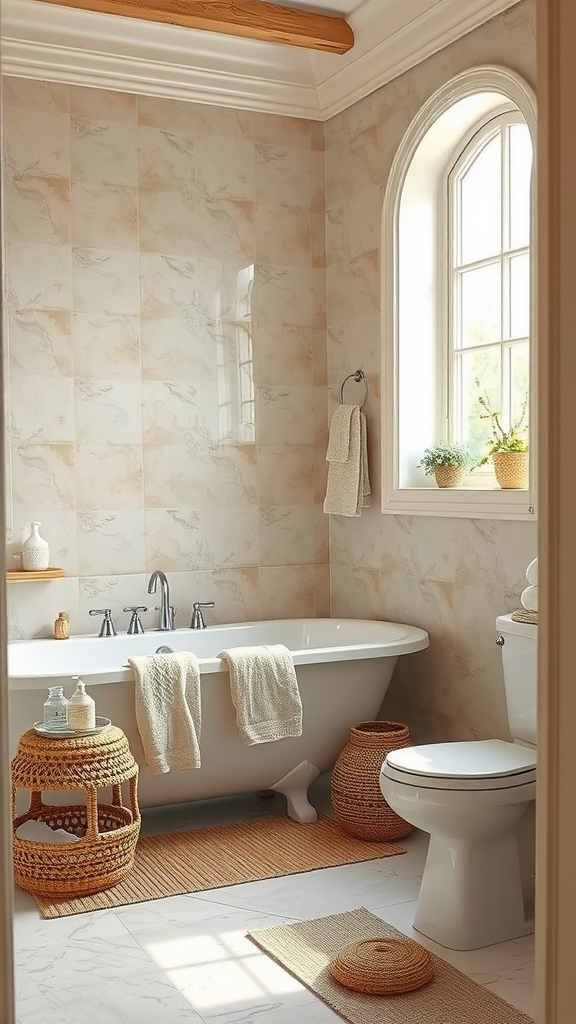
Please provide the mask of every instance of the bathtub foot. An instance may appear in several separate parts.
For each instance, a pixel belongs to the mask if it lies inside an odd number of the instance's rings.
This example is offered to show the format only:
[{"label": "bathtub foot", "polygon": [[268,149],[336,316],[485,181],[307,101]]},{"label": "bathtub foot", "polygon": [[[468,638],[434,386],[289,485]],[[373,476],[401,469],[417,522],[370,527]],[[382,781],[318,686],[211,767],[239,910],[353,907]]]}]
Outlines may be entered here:
[{"label": "bathtub foot", "polygon": [[318,816],[316,810],[308,800],[307,791],[310,784],[317,778],[320,773],[318,768],[308,761],[303,761],[270,788],[276,792],[282,793],[287,798],[287,815],[298,823],[311,823],[316,821]]}]

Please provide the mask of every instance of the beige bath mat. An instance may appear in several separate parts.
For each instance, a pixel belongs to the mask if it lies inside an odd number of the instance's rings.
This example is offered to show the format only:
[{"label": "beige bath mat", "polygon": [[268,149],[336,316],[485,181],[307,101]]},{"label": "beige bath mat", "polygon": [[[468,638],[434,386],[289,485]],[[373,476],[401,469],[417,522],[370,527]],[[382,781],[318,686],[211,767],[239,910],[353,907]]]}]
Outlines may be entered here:
[{"label": "beige bath mat", "polygon": [[328,970],[329,961],[346,945],[363,939],[379,937],[406,938],[403,934],[364,908],[353,911],[299,923],[247,932],[252,941],[326,1003],[349,1024],[533,1024],[532,1019],[468,977],[433,953],[434,976],[431,981],[413,992],[391,996],[361,994],[347,989],[332,978]]},{"label": "beige bath mat", "polygon": [[36,897],[36,902],[45,917],[51,918],[110,908],[176,895],[192,893],[240,883],[381,858],[405,852],[397,845],[356,839],[346,834],[333,819],[322,817],[312,824],[299,824],[286,817],[269,816],[234,824],[141,838],[137,845],[134,867],[128,876],[112,888],[90,896],[61,900]]}]

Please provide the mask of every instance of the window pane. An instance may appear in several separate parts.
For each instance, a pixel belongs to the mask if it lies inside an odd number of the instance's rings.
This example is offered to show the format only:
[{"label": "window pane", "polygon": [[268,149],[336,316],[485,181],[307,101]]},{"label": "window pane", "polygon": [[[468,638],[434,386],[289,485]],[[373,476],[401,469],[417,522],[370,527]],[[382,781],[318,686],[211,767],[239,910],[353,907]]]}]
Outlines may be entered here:
[{"label": "window pane", "polygon": [[523,254],[510,259],[510,312],[509,337],[514,338],[528,337],[530,330],[530,267],[528,254]]},{"label": "window pane", "polygon": [[455,339],[455,346],[462,348],[501,341],[501,269],[499,263],[461,273],[460,278],[460,304],[461,328],[460,337]]},{"label": "window pane", "polygon": [[460,263],[465,264],[499,254],[501,249],[501,137],[499,134],[485,145],[460,179],[461,199],[461,248]]},{"label": "window pane", "polygon": [[530,239],[530,187],[532,164],[532,144],[529,129],[525,124],[510,125],[510,245],[512,249],[528,246]]},{"label": "window pane", "polygon": [[[528,421],[527,412],[522,413],[528,396],[529,380],[529,343],[525,342],[511,347],[510,352],[510,383],[511,423],[515,425],[522,421],[522,426],[526,427]],[[523,436],[526,436],[522,430]]]},{"label": "window pane", "polygon": [[[480,395],[487,394],[492,410],[500,410],[502,369],[501,364],[501,348],[496,346],[473,352],[463,352],[456,357],[455,376],[456,396],[460,392],[459,406],[459,435],[457,439],[468,444],[475,462],[484,453],[486,445],[491,436],[490,422],[480,417],[485,413],[479,402]],[[480,386],[476,383],[478,379]]]}]

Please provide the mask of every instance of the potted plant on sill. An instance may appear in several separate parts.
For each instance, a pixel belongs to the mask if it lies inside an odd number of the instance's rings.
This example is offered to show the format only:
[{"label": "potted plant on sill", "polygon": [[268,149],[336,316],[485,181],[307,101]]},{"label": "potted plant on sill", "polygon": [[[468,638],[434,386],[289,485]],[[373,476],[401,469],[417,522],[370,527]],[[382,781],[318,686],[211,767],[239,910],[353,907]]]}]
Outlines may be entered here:
[{"label": "potted plant on sill", "polygon": [[465,472],[470,463],[470,455],[467,446],[440,442],[433,445],[425,450],[421,462],[417,465],[423,469],[426,475],[434,474],[437,486],[442,488],[451,487],[459,487],[462,482]]},{"label": "potted plant on sill", "polygon": [[[492,409],[485,391],[478,399],[484,411],[479,418],[490,420],[492,437],[489,441],[487,451],[474,468],[484,465],[492,458],[496,479],[501,489],[524,489],[528,488],[529,468],[528,444],[524,435],[526,430],[525,421],[528,398],[524,399],[520,416],[515,423],[505,430],[501,422],[501,413]],[[480,388],[480,383],[477,379],[476,383]]]}]

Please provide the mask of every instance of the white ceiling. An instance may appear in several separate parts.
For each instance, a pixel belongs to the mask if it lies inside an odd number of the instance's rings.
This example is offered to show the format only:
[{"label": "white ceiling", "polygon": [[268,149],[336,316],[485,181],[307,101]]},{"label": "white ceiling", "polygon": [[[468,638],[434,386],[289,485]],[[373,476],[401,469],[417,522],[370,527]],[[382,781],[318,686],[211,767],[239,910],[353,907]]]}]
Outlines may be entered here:
[{"label": "white ceiling", "polygon": [[520,0],[313,0],[293,0],[283,6],[296,6],[345,16],[355,33],[355,46],[344,56],[63,7],[35,0],[2,0],[2,72],[6,74],[106,88],[325,120]]}]

